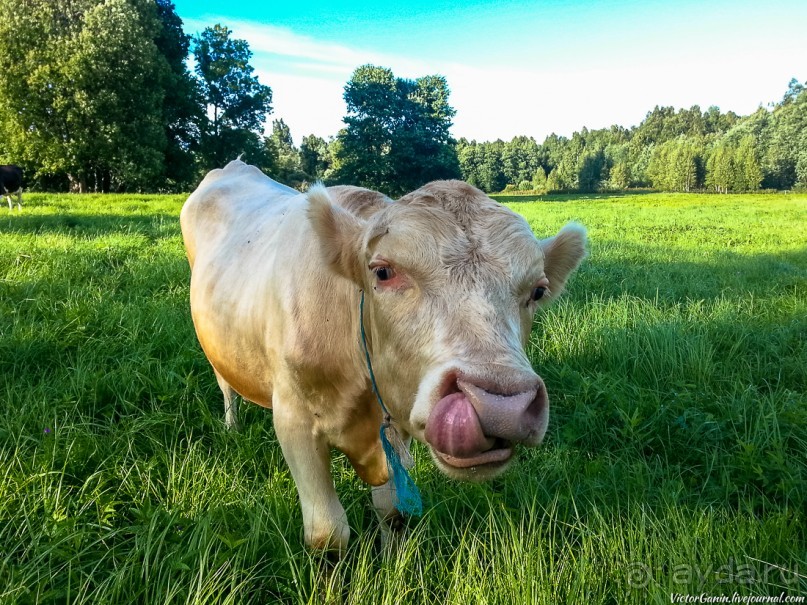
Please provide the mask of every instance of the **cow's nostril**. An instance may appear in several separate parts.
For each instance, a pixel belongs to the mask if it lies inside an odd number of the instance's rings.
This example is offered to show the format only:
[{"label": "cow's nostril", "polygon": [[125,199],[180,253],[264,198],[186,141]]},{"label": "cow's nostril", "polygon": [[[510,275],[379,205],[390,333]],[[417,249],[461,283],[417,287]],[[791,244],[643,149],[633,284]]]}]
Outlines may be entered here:
[{"label": "cow's nostril", "polygon": [[492,446],[488,451],[502,449],[508,449],[512,448],[512,442],[501,438],[495,438]]},{"label": "cow's nostril", "polygon": [[538,422],[546,409],[548,399],[545,388],[543,384],[539,384],[538,386],[536,395],[525,411],[525,420],[528,422],[533,421]]},{"label": "cow's nostril", "polygon": [[458,378],[456,374],[452,372],[443,378],[439,391],[438,400],[456,393],[462,392],[458,384]]},{"label": "cow's nostril", "polygon": [[536,446],[541,440],[545,431],[548,409],[548,401],[545,388],[540,378],[536,377],[529,390],[507,395],[500,395],[464,381],[459,382],[460,387],[475,410],[485,435]]}]

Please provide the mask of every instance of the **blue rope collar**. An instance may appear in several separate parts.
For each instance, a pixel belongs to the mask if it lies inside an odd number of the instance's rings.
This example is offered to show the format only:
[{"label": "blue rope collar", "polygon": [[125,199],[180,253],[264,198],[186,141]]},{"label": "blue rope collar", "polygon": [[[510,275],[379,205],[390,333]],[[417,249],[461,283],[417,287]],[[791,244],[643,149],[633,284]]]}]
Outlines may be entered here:
[{"label": "blue rope collar", "polygon": [[420,492],[403,463],[399,451],[406,452],[406,448],[397,429],[392,423],[392,417],[379,392],[372,366],[368,348],[363,318],[364,304],[364,293],[362,289],[360,305],[360,332],[367,365],[374,393],[383,413],[383,420],[380,430],[380,437],[387,464],[390,477],[394,483],[396,500],[395,507],[402,513],[417,516],[421,516],[423,507]]}]

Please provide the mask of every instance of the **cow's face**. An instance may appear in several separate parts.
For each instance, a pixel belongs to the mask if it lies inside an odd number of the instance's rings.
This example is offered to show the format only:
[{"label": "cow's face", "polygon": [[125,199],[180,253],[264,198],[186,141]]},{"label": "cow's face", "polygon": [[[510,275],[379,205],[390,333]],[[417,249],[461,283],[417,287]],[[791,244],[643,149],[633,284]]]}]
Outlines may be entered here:
[{"label": "cow's face", "polygon": [[379,389],[396,422],[410,435],[427,444],[438,467],[449,475],[461,479],[486,479],[502,471],[512,461],[514,444],[534,446],[542,442],[548,423],[549,405],[545,385],[533,369],[524,352],[537,308],[556,298],[584,255],[585,232],[580,226],[568,226],[550,240],[537,241],[525,220],[463,182],[434,182],[377,211],[366,222],[330,204],[312,201],[311,217],[326,256],[333,268],[359,285],[365,293],[364,323]]}]

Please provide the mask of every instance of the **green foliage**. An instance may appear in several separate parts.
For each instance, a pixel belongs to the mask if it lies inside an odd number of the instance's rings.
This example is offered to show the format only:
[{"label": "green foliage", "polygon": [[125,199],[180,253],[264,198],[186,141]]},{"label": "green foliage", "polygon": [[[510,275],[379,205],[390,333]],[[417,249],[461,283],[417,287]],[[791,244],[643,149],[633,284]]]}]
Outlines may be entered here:
[{"label": "green foliage", "polygon": [[[190,189],[204,172],[240,156],[281,180],[299,189],[316,180],[364,185],[396,196],[434,179],[459,177],[488,192],[519,188],[529,180],[535,190],[591,192],[649,186],[668,191],[750,192],[763,188],[786,190],[807,187],[807,89],[794,78],[779,103],[745,117],[713,107],[681,109],[656,106],[638,126],[629,129],[615,125],[595,131],[584,128],[570,137],[550,135],[541,143],[521,135],[507,142],[452,141],[449,130],[456,111],[448,104],[449,85],[443,76],[427,76],[414,80],[397,79],[389,69],[367,65],[358,68],[345,86],[346,126],[330,143],[312,135],[296,148],[289,134],[264,136],[265,119],[271,112],[272,90],[259,82],[250,63],[252,54],[245,40],[232,39],[230,30],[220,24],[207,28],[191,41],[171,0],[24,0],[0,0],[0,161],[24,166],[28,188],[69,188],[74,191],[146,190],[177,191]],[[187,60],[191,46],[196,60],[195,76],[188,71]]]},{"label": "green foliage", "polygon": [[515,469],[489,484],[461,484],[440,476],[424,448],[416,446],[414,476],[427,502],[424,518],[409,521],[406,535],[381,548],[368,491],[341,455],[333,463],[334,481],[355,532],[345,560],[334,563],[304,550],[296,490],[272,429],[271,412],[250,404],[242,406],[240,433],[225,431],[220,392],[194,334],[188,306],[189,271],[176,219],[184,196],[63,196],[31,194],[23,210],[0,218],[0,437],[0,602],[5,603],[416,603],[668,603],[670,594],[805,594],[804,574],[807,564],[804,504],[807,499],[807,263],[803,233],[807,207],[805,195],[708,196],[655,194],[523,197],[511,205],[544,238],[572,219],[588,226],[592,250],[561,301],[537,316],[527,355],[546,382],[553,408],[546,443],[536,450],[521,451]]},{"label": "green foliage", "polygon": [[796,176],[797,178],[796,187],[803,190],[807,189],[807,128],[802,132],[798,148],[798,152],[796,166]]},{"label": "green foliage", "polygon": [[601,182],[605,180],[604,177],[606,166],[604,152],[599,148],[598,150],[588,150],[582,155],[578,172],[578,190],[582,192],[596,192],[600,187]]},{"label": "green foliage", "polygon": [[158,16],[155,3],[144,0],[78,0],[68,3],[33,0],[26,2],[23,11],[15,0],[0,0],[0,89],[0,128],[8,156],[42,174],[66,174],[73,188],[79,191],[150,187],[162,175],[166,149],[168,145],[163,119],[167,111],[166,90],[176,79],[167,60],[155,42],[164,35],[163,23]]},{"label": "green foliage", "polygon": [[688,192],[705,189],[720,192],[752,192],[762,187],[787,189],[807,183],[807,152],[803,133],[807,130],[807,92],[794,79],[782,102],[771,111],[761,109],[744,119],[731,112],[723,114],[715,106],[702,113],[698,106],[677,111],[671,107],[655,107],[639,126],[629,129],[617,126],[591,131],[585,128],[568,138],[552,134],[540,145],[525,137],[516,137],[509,142],[497,141],[491,143],[461,140],[457,145],[460,168],[464,179],[487,192],[501,191],[531,178],[540,165],[547,177],[546,190],[589,192],[604,190],[621,190],[631,187],[652,187],[666,191]]},{"label": "green foliage", "polygon": [[504,171],[503,152],[505,144],[501,141],[478,144],[474,141],[469,143],[462,139],[458,144],[458,159],[460,166],[462,178],[468,183],[485,191],[500,191],[508,184]]},{"label": "green foliage", "polygon": [[556,169],[552,169],[550,173],[547,178],[546,189],[549,193],[561,191],[563,188],[559,179],[558,174]]},{"label": "green foliage", "polygon": [[751,136],[744,136],[740,142],[735,153],[734,164],[735,168],[734,175],[734,186],[733,190],[739,192],[749,192],[756,191],[760,187],[763,177],[757,158],[755,139]]},{"label": "green foliage", "polygon": [[613,166],[609,173],[608,187],[612,190],[623,190],[628,188],[631,183],[631,173],[630,166],[627,161],[621,161]]},{"label": "green foliage", "polygon": [[312,134],[308,136],[303,137],[300,148],[300,158],[301,168],[308,182],[313,182],[323,180],[331,167],[331,157],[328,144],[325,140]]},{"label": "green foliage", "polygon": [[758,190],[763,179],[763,174],[757,159],[756,141],[752,135],[745,135],[735,147],[729,135],[718,142],[711,152],[706,164],[707,172],[706,186],[719,193],[736,192],[752,192]]},{"label": "green foliage", "polygon": [[194,39],[193,52],[202,95],[210,117],[202,133],[200,156],[203,168],[207,170],[221,166],[243,154],[245,160],[259,165],[268,162],[262,139],[263,125],[267,114],[271,113],[272,90],[267,86],[260,84],[249,61],[252,54],[246,41],[231,38],[231,30],[218,24],[207,28]]},{"label": "green foliage", "polygon": [[532,181],[532,186],[534,190],[541,191],[546,191],[547,180],[547,176],[543,166],[538,166],[533,176]]},{"label": "green foliage", "polygon": [[676,139],[670,140],[655,147],[647,171],[647,175],[653,187],[665,191],[671,191],[688,192],[700,187],[702,183],[698,182],[698,168],[703,162],[703,151],[700,145],[695,141],[682,136]]},{"label": "green foliage", "polygon": [[269,172],[273,178],[291,186],[300,188],[303,183],[310,182],[310,177],[302,170],[302,157],[300,152],[294,145],[290,130],[283,119],[273,121],[272,135],[266,141],[267,148],[270,148],[274,159],[273,165]]},{"label": "green foliage", "polygon": [[176,13],[174,4],[169,0],[156,0],[156,7],[162,26],[155,40],[156,46],[169,65],[163,111],[163,121],[167,142],[164,165],[165,177],[164,188],[174,191],[189,191],[196,183],[197,170],[195,154],[197,151],[205,118],[199,83],[188,70],[187,61],[189,55],[191,37],[182,30],[183,23]]},{"label": "green foliage", "polygon": [[346,126],[339,134],[332,177],[337,182],[364,186],[382,191],[393,196],[403,194],[435,179],[456,177],[459,173],[455,150],[449,131],[455,111],[448,103],[449,87],[443,76],[427,76],[412,80],[396,78],[390,69],[366,65],[356,69],[346,86],[344,96],[349,114],[344,119]]},{"label": "green foliage", "polygon": [[763,186],[784,189],[789,189],[795,186],[799,179],[797,172],[800,157],[804,152],[803,142],[805,141],[804,134],[807,130],[807,92],[797,81],[791,81],[788,91],[785,95],[781,104],[774,109],[769,121],[769,132],[766,137],[768,143],[763,160],[764,179]]},{"label": "green foliage", "polygon": [[540,148],[534,139],[522,136],[514,138],[503,147],[502,154],[502,171],[507,183],[517,183],[531,180],[535,175],[535,171],[541,166],[540,159]]}]

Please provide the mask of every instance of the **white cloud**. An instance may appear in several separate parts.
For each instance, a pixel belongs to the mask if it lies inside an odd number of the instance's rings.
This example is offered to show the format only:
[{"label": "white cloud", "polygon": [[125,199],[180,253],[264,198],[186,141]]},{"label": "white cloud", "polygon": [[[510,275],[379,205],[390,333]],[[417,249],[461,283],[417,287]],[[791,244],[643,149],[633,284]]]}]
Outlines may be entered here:
[{"label": "white cloud", "polygon": [[[747,113],[780,95],[792,75],[779,59],[783,48],[751,49],[702,55],[696,52],[680,57],[636,53],[616,62],[613,69],[585,70],[560,70],[560,63],[547,62],[536,69],[504,67],[478,67],[437,58],[429,62],[317,40],[283,28],[242,21],[225,21],[236,37],[246,39],[255,54],[252,63],[262,82],[272,87],[274,98],[272,119],[284,118],[298,144],[303,136],[312,133],[326,138],[339,132],[346,109],[342,98],[343,88],[356,66],[368,63],[390,67],[398,77],[413,77],[437,73],[446,76],[452,92],[450,101],[457,111],[453,135],[478,140],[509,139],[522,133],[540,140],[552,132],[567,135],[585,126],[591,129],[617,124],[629,126],[639,123],[656,104],[680,107],[718,105],[721,109]],[[200,26],[198,22],[188,21],[189,29]],[[767,91],[779,91],[772,99]]]},{"label": "white cloud", "polygon": [[342,97],[343,81],[314,77],[307,75],[292,75],[256,69],[260,81],[270,85],[273,92],[273,112],[269,117],[267,130],[271,132],[271,120],[282,118],[289,127],[296,144],[300,144],[303,136],[314,134],[326,138],[336,135],[339,129],[343,126],[342,119],[346,112],[346,107]]}]

